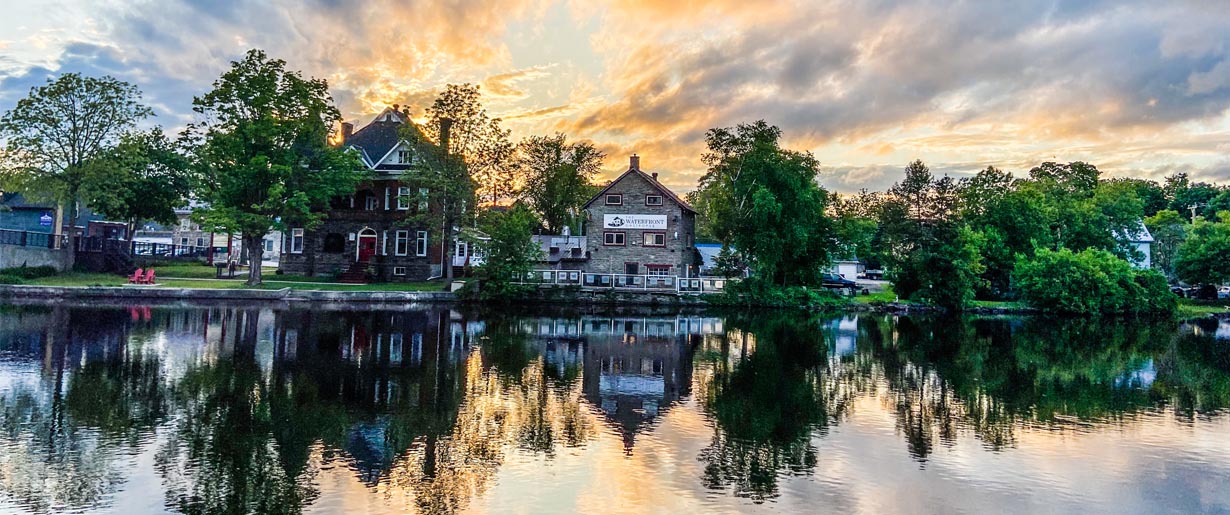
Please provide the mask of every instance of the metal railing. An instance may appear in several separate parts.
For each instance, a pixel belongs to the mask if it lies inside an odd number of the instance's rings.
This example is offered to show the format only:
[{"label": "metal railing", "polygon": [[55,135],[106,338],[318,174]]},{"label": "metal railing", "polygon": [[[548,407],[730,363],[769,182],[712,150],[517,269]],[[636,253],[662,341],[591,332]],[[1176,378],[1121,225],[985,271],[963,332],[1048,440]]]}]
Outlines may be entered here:
[{"label": "metal railing", "polygon": [[131,255],[140,256],[165,257],[205,257],[210,255],[212,247],[204,246],[181,245],[151,242],[132,242]]},{"label": "metal railing", "polygon": [[0,244],[47,248],[58,248],[57,241],[63,242],[62,235],[59,239],[56,234],[6,229],[0,229]]},{"label": "metal railing", "polygon": [[526,284],[551,285],[578,285],[586,289],[607,289],[653,291],[675,291],[685,293],[704,293],[722,291],[729,280],[725,278],[711,277],[688,278],[675,276],[620,274],[583,273],[578,271],[564,270],[536,270],[527,274],[521,283]]}]

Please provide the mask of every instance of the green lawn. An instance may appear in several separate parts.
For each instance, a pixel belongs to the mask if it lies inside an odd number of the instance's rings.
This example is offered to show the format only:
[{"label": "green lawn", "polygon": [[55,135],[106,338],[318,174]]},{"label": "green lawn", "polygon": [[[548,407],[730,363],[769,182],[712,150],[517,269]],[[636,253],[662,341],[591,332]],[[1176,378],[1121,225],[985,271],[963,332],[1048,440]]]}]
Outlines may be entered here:
[{"label": "green lawn", "polygon": [[[264,283],[256,288],[261,289],[275,289],[288,288],[306,290],[349,291],[443,291],[446,283],[440,281],[401,283],[380,283],[361,285],[322,282],[318,277],[315,281],[299,281],[299,276],[276,276],[270,273]],[[28,280],[22,283],[28,285],[55,286],[124,286],[127,282],[127,278],[120,275],[72,272],[55,276]],[[157,282],[159,286],[179,288],[198,288],[217,289],[246,288],[243,279],[213,279],[212,267],[208,278],[197,278],[191,277],[196,271],[191,270],[187,273],[175,276],[164,275],[161,268],[155,267]],[[172,269],[177,267],[166,267]]]},{"label": "green lawn", "polygon": [[1204,316],[1214,313],[1222,313],[1230,311],[1230,299],[1221,299],[1217,301],[1203,301],[1188,299],[1179,299],[1179,315],[1183,317],[1195,317]]},{"label": "green lawn", "polygon": [[[849,298],[851,302],[866,304],[877,302],[886,303],[897,302],[896,294],[893,290],[891,285],[886,285],[884,290],[866,295],[857,295]],[[908,300],[902,300],[899,302],[908,303]]]}]

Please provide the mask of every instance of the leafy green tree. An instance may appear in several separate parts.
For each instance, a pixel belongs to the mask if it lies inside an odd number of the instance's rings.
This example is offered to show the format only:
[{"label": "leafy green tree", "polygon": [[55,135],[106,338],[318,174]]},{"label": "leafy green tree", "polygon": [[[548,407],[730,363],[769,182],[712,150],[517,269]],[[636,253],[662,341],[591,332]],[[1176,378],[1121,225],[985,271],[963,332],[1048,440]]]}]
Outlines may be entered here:
[{"label": "leafy green tree", "polygon": [[959,215],[961,188],[950,176],[936,179],[922,161],[917,160],[906,166],[904,179],[890,188],[887,199],[880,208],[881,244],[885,263],[895,290],[899,295],[951,309],[962,309],[973,300],[975,291],[984,283],[980,276],[985,272],[981,253],[986,240],[984,235],[965,226]]},{"label": "leafy green tree", "polygon": [[548,231],[557,235],[566,226],[575,225],[583,205],[597,192],[594,184],[606,156],[592,144],[587,142],[568,143],[565,134],[557,133],[553,136],[532,136],[525,139],[518,145],[516,164],[525,180],[524,199],[542,219]]},{"label": "leafy green tree", "polygon": [[1044,185],[1048,189],[1081,197],[1090,197],[1099,182],[1100,172],[1092,165],[1079,161],[1066,164],[1051,162],[1045,162],[1030,170],[1029,175],[1032,180]]},{"label": "leafy green tree", "polygon": [[[330,198],[351,194],[366,174],[357,154],[328,145],[327,139],[340,118],[324,80],[303,78],[298,72],[287,70],[285,61],[270,58],[262,51],[253,49],[215,82],[211,91],[193,100],[194,109],[203,119],[189,126],[184,136],[202,180],[196,189],[197,197],[207,204],[200,214],[203,222],[218,229],[242,233],[244,248],[258,249],[264,236],[272,229],[294,226],[313,228],[321,222]],[[250,268],[247,285],[261,284],[261,266],[257,257]]]},{"label": "leafy green tree", "polygon": [[1222,284],[1230,282],[1230,211],[1219,212],[1217,221],[1211,221],[1198,217],[1190,227],[1189,236],[1178,248],[1174,261],[1175,274],[1183,281],[1190,284]]},{"label": "leafy green tree", "polygon": [[[1208,218],[1216,218],[1216,211],[1210,211],[1210,202],[1222,192],[1216,186],[1202,182],[1192,182],[1187,174],[1182,172],[1166,177],[1163,189],[1170,201],[1169,208],[1181,214],[1190,221],[1193,214],[1198,215],[1202,214]],[[1217,209],[1215,204],[1212,209]]]},{"label": "leafy green tree", "polygon": [[1057,251],[1039,248],[1032,259],[1020,257],[1014,271],[1014,280],[1024,300],[1034,307],[1047,311],[1083,314],[1133,314],[1172,313],[1176,306],[1175,296],[1170,292],[1164,276],[1155,270],[1136,270],[1126,261],[1105,250],[1089,249],[1077,252],[1064,248]]},{"label": "leafy green tree", "polygon": [[541,249],[532,239],[532,229],[539,223],[533,213],[525,205],[517,204],[506,211],[489,211],[484,213],[481,225],[489,239],[478,241],[478,248],[483,252],[484,262],[478,269],[478,276],[481,282],[480,297],[490,299],[508,299],[524,293],[528,286],[516,283],[529,273],[541,256]]},{"label": "leafy green tree", "polygon": [[448,119],[449,131],[447,154],[461,159],[456,165],[465,164],[451,179],[457,183],[453,186],[461,195],[455,209],[459,214],[465,210],[464,203],[477,193],[477,199],[490,204],[499,204],[514,197],[518,190],[519,181],[513,161],[516,149],[510,140],[510,131],[501,127],[502,119],[490,117],[482,103],[481,88],[477,84],[448,84],[427,110],[427,124],[422,128],[427,138],[437,144],[442,144],[441,123]]},{"label": "leafy green tree", "polygon": [[1187,238],[1188,224],[1181,214],[1175,211],[1167,209],[1158,212],[1145,220],[1146,227],[1155,239],[1151,247],[1151,260],[1154,266],[1169,278],[1175,275],[1174,262],[1179,248]]},{"label": "leafy green tree", "polygon": [[[461,227],[478,221],[478,195],[480,184],[476,178],[486,181],[480,185],[491,202],[495,203],[512,193],[516,183],[510,174],[512,150],[508,139],[509,133],[500,127],[500,119],[491,119],[482,103],[479,85],[467,84],[449,84],[427,110],[428,123],[422,128],[427,138],[443,149],[434,176],[420,178],[432,191],[439,214],[443,216],[444,237],[442,242],[448,254],[445,259],[450,262]],[[451,279],[453,275],[453,267],[445,267],[445,277]]]},{"label": "leafy green tree", "polygon": [[725,245],[732,246],[748,258],[757,277],[768,283],[784,286],[820,284],[822,268],[828,263],[833,243],[832,221],[825,214],[829,194],[816,183],[819,164],[810,153],[780,149],[781,129],[761,121],[729,128],[710,129],[706,134],[707,150],[702,159],[709,169],[698,184],[706,201],[697,208],[709,219],[714,235]]},{"label": "leafy green tree", "polygon": [[187,161],[159,128],[146,132],[136,132],[124,135],[114,149],[88,164],[83,182],[83,197],[87,206],[111,220],[128,221],[128,233],[130,237],[137,223],[148,220],[170,225],[176,221],[175,208],[186,205],[192,184]]},{"label": "leafy green tree", "polygon": [[120,141],[121,136],[133,130],[138,122],[153,114],[151,110],[140,103],[141,93],[135,86],[108,76],[96,78],[68,72],[42,86],[32,88],[28,96],[18,101],[15,107],[0,117],[0,140],[5,142],[0,155],[0,166],[4,188],[49,197],[66,209],[66,226],[75,227],[78,215],[77,205],[82,194],[89,163],[106,155]]},{"label": "leafy green tree", "polygon": [[1143,204],[1144,216],[1150,217],[1162,210],[1167,209],[1169,202],[1163,187],[1154,181],[1144,179],[1132,178],[1115,178],[1107,182],[1113,184],[1120,185],[1133,191],[1137,198],[1139,198]]}]

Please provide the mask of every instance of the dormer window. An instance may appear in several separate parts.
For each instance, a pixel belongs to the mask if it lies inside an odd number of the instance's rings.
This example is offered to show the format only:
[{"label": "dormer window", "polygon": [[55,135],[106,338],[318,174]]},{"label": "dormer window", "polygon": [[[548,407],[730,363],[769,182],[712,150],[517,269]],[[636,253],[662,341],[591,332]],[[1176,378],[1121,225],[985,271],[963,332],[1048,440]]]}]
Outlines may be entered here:
[{"label": "dormer window", "polygon": [[648,206],[662,206],[662,196],[658,195],[647,195],[645,198],[645,204]]},{"label": "dormer window", "polygon": [[607,194],[605,197],[605,205],[622,205],[623,203],[621,194]]},{"label": "dormer window", "polygon": [[409,150],[399,150],[398,153],[398,162],[404,164],[408,164],[412,162],[413,158],[413,152]]}]

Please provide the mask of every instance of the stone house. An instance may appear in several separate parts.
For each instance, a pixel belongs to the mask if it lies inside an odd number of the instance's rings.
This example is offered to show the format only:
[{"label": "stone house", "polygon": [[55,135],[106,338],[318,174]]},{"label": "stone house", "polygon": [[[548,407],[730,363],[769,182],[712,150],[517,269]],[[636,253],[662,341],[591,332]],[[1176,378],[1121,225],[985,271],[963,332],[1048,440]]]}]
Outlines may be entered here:
[{"label": "stone house", "polygon": [[[337,276],[348,282],[381,281],[420,281],[441,275],[443,258],[442,227],[433,227],[426,220],[436,219],[429,189],[422,182],[422,176],[437,168],[439,147],[427,142],[420,130],[410,119],[409,112],[395,105],[379,113],[370,123],[356,132],[350,123],[343,123],[341,145],[354,149],[371,172],[371,179],[359,185],[354,195],[333,199],[323,222],[313,230],[293,226],[285,230],[279,268],[285,272],[310,276],[325,274]],[[448,129],[447,124],[441,130],[441,139],[447,141]]]},{"label": "stone house", "polygon": [[629,169],[613,181],[583,206],[586,212],[588,262],[586,268],[588,273],[694,277],[698,275],[700,260],[694,244],[696,211],[685,201],[658,181],[657,173],[647,174],[640,169],[639,156],[632,155]]}]

